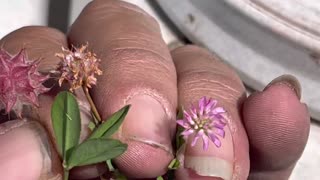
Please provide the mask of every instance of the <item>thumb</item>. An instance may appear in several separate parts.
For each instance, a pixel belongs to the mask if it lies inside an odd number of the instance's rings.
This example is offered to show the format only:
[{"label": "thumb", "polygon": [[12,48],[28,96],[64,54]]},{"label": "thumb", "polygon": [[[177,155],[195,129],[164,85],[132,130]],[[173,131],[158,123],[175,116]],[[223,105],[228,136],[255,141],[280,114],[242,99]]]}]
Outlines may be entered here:
[{"label": "thumb", "polygon": [[[37,116],[34,118],[27,118],[22,120],[18,120],[6,122],[0,125],[0,175],[1,179],[13,180],[24,179],[28,180],[43,179],[61,179],[61,164],[60,159],[49,140],[48,135],[42,126],[37,122],[31,120],[38,120]],[[26,49],[28,60],[42,59],[39,65],[39,71],[46,72],[51,68],[55,66],[59,61],[54,55],[66,42],[65,36],[60,32],[51,28],[39,27],[24,27],[5,36],[0,42],[2,49],[6,50],[10,54],[14,55],[22,48]],[[26,115],[33,112],[27,108],[26,109]],[[4,95],[9,94],[3,90]],[[38,119],[44,120],[43,116]],[[15,87],[20,84],[15,83]]]},{"label": "thumb", "polygon": [[2,179],[11,180],[18,180],[22,179],[26,180],[45,179],[55,180],[62,179],[61,174],[61,167],[54,165],[52,160],[54,156],[58,156],[54,152],[51,145],[50,145],[48,137],[45,130],[38,122],[25,119],[21,120],[17,120],[9,121],[0,125],[0,175]]}]

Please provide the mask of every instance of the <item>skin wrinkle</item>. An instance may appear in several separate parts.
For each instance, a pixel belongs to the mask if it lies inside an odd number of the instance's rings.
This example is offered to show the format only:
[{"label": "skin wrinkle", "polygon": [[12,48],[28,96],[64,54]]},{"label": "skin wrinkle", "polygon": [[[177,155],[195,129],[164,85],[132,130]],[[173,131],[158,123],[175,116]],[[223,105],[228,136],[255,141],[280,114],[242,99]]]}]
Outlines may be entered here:
[{"label": "skin wrinkle", "polygon": [[190,86],[200,87],[202,86],[203,88],[204,84],[208,85],[209,84],[213,84],[221,89],[225,90],[229,90],[231,91],[227,93],[233,94],[230,96],[238,96],[236,95],[241,94],[240,91],[239,91],[234,88],[233,88],[225,83],[221,83],[220,81],[214,80],[207,78],[209,79],[197,79],[197,77],[193,76],[193,78],[191,78],[196,80],[188,80],[187,84],[190,84]]},{"label": "skin wrinkle", "polygon": [[[235,73],[225,68],[217,68],[220,66],[215,66],[211,65],[203,64],[204,67],[200,67],[202,68],[200,69],[197,67],[195,67],[182,70],[184,71],[179,71],[179,74],[184,77],[189,75],[198,74],[205,74],[202,76],[211,76],[216,78],[214,79],[224,79],[224,81],[225,83],[236,82],[236,84],[238,84],[242,86],[241,83],[242,83],[240,79],[237,77],[230,76]],[[205,75],[208,74],[210,75]],[[210,79],[209,77],[208,79]],[[231,75],[228,75],[229,74]]]},{"label": "skin wrinkle", "polygon": [[[152,41],[154,40],[137,39],[134,40],[130,38],[127,38],[131,40],[122,40],[116,39],[109,42],[107,46],[105,46],[105,50],[111,49],[110,51],[112,51],[112,48],[115,49],[119,49],[117,48],[113,48],[114,47],[116,47],[122,44],[125,44],[132,46],[131,49],[135,49],[133,48],[139,49],[143,49],[143,48],[147,51],[148,51],[148,47],[145,47],[145,44],[151,44],[158,47],[162,48],[166,48],[164,47],[162,47],[154,42]],[[163,57],[165,56],[160,54],[158,55]],[[101,51],[100,54],[106,53]],[[164,55],[169,56],[170,55],[166,54]],[[129,46],[127,47],[130,48]],[[152,51],[151,49],[150,51]]]},{"label": "skin wrinkle", "polygon": [[[143,74],[137,74],[137,72],[129,72],[129,68],[122,68],[122,71],[126,71],[126,75],[127,74],[129,75],[123,76],[123,74],[119,74],[119,78],[120,77],[124,80],[128,80],[128,81],[133,78],[134,78],[138,79],[129,83],[130,84],[131,84],[135,82],[138,83],[140,80],[145,78],[145,75]],[[151,79],[153,80],[152,84],[156,85],[157,83],[161,83],[162,80],[166,78],[170,78],[171,77],[166,77],[164,76],[160,77],[155,74],[158,73],[163,73],[159,69],[150,67],[146,67],[143,69],[147,70],[151,70],[149,71],[155,73],[154,75],[151,75],[146,78],[147,79]],[[120,84],[124,84],[125,86],[125,82],[119,82],[116,86],[120,87]],[[116,83],[116,81],[111,82],[110,80],[109,83],[110,84]],[[136,66],[131,66],[134,67],[139,68]],[[98,79],[101,80],[102,82],[102,79]],[[128,76],[130,75],[131,77]],[[107,75],[106,73],[105,75]]]},{"label": "skin wrinkle", "polygon": [[[97,18],[96,21],[97,24],[100,20],[104,20],[108,18],[105,18],[111,15],[113,16],[117,14],[122,14],[124,15],[129,14],[129,15],[133,14],[136,16],[143,16],[143,19],[147,20],[152,22],[154,26],[159,26],[157,22],[147,14],[145,13],[141,13],[141,11],[139,11],[135,10],[139,8],[135,7],[134,7],[131,9],[126,8],[126,10],[121,9],[124,7],[120,6],[110,7],[107,13],[105,11],[108,5],[104,4],[100,6],[95,6],[94,10],[90,10],[93,8],[92,6],[91,8],[89,3],[86,10],[90,12],[91,11],[92,15],[94,13]],[[153,29],[149,28],[154,31],[158,28],[155,28]],[[128,10],[130,11],[127,11]],[[138,13],[140,14],[137,14]]]},{"label": "skin wrinkle", "polygon": [[[140,42],[156,43],[152,40],[153,36],[148,37],[148,40],[147,38],[143,38],[141,37],[145,36],[142,32],[141,34],[133,37],[119,38],[114,39],[109,41],[108,45],[107,47],[111,45],[116,44],[120,42],[129,43],[135,43],[140,45],[144,45],[145,44]],[[159,46],[161,46],[160,44]]]},{"label": "skin wrinkle", "polygon": [[160,143],[159,143],[152,141],[149,140],[145,138],[129,137],[119,136],[126,140],[132,141],[131,140],[135,141],[140,142],[151,145],[151,146],[162,149],[165,151],[167,151],[169,155],[170,154],[172,157],[173,155],[173,150]]},{"label": "skin wrinkle", "polygon": [[[155,75],[158,79],[158,74],[162,73],[161,74],[162,78],[164,79],[168,78],[172,78],[170,73],[174,67],[172,65],[171,67],[164,61],[159,60],[159,58],[155,57],[144,56],[145,57],[147,57],[148,61],[146,61],[142,59],[136,57],[143,57],[143,53],[143,52],[136,51],[138,52],[134,56],[136,58],[127,58],[133,56],[132,53],[130,52],[123,53],[119,53],[119,58],[115,57],[111,57],[108,59],[118,59],[118,61],[112,61],[107,64],[111,68],[109,69],[114,69],[121,68],[123,72],[127,74],[131,74],[130,77],[139,77],[139,76],[143,79],[145,78],[145,74],[140,72],[137,73],[137,71],[132,69],[138,69],[143,68],[145,70],[150,68],[150,72],[156,72],[157,70],[157,73],[150,73],[151,75]],[[144,52],[145,55],[148,52]],[[121,57],[125,57],[126,58],[121,58]],[[125,75],[128,77],[130,76]],[[128,53],[128,55],[124,55],[127,54]]]},{"label": "skin wrinkle", "polygon": [[[157,61],[155,61],[159,64],[166,65],[162,62],[165,62],[167,59],[163,56],[157,52],[151,49],[144,48],[132,47],[126,47],[124,48],[114,48],[113,50],[117,51],[118,50],[132,50],[143,54],[145,52],[146,52],[145,54],[148,53],[153,54],[158,57],[162,59],[163,60]],[[155,59],[157,59],[156,57]]]},{"label": "skin wrinkle", "polygon": [[61,32],[52,28],[48,28],[43,26],[26,26],[28,27],[23,27],[9,34],[3,38],[0,42],[1,46],[2,46],[10,52],[16,52],[22,47],[26,48],[29,59],[40,59],[39,71],[43,73],[47,73],[54,68],[55,64],[59,63],[59,59],[54,56],[56,52],[60,51],[62,46],[67,46],[65,37]]},{"label": "skin wrinkle", "polygon": [[[213,90],[211,89],[213,88],[194,88],[190,89],[190,93],[191,92],[195,94],[198,94],[195,92],[204,91],[211,91],[209,92],[211,93],[206,95],[209,96],[216,97],[217,99],[224,100],[227,102],[225,103],[233,104],[232,101],[233,103],[234,99],[226,96],[221,95],[221,91]],[[201,93],[199,93],[199,96],[203,96],[203,94]]]},{"label": "skin wrinkle", "polygon": [[56,48],[56,45],[61,45],[62,42],[64,42],[57,39],[50,38],[49,39],[48,34],[40,34],[36,37],[39,38],[39,42],[41,42],[45,41],[49,42],[48,45],[55,46]]},{"label": "skin wrinkle", "polygon": [[[225,86],[227,84],[237,85],[241,85],[243,88],[243,84],[242,86],[241,83],[240,79],[232,76],[233,77],[230,77],[231,75],[226,76],[226,74],[234,74],[228,70],[222,71],[223,68],[217,69],[217,67],[206,66],[206,67],[201,68],[201,70],[197,69],[199,68],[194,67],[194,69],[189,68],[191,69],[184,70],[179,72],[180,76],[184,77],[188,77],[189,76],[194,77],[194,79],[197,79],[199,75],[200,76],[207,76],[214,77],[214,79],[219,79],[219,80],[223,79],[223,83],[219,82],[222,86]],[[212,81],[213,78],[212,78],[208,78],[205,80]],[[196,75],[197,77],[197,78],[195,77]],[[233,87],[232,89],[234,89]],[[235,91],[237,91],[236,89]]]},{"label": "skin wrinkle", "polygon": [[[56,45],[60,45],[64,42],[63,38],[59,38],[61,37],[61,32],[55,29],[50,29],[50,32],[44,28],[46,27],[40,26],[28,26],[20,29],[19,30],[19,34],[15,34],[15,37],[20,38],[27,40],[31,38],[35,38],[34,34],[28,35],[28,33],[34,29],[31,28],[39,28],[39,33],[37,33],[36,40],[40,42],[50,42],[45,44],[48,45],[52,45],[50,44]],[[35,42],[33,39],[32,44],[35,44]],[[46,33],[42,32],[42,30],[45,30]],[[50,33],[49,37],[48,34],[48,33]],[[51,37],[55,37],[56,38],[51,38]]]},{"label": "skin wrinkle", "polygon": [[[212,90],[212,88],[191,88],[188,90],[192,95],[189,96],[185,95],[183,95],[188,97],[185,99],[192,99],[192,96],[196,96],[201,97],[203,96],[203,91],[208,91],[211,93],[206,95],[209,96],[215,97],[220,100],[225,101],[226,104],[231,105],[233,104],[234,100],[234,99],[229,98],[226,96],[222,96],[221,93],[216,91],[217,90]],[[180,86],[181,89],[185,87]],[[190,87],[186,88],[187,89]]]},{"label": "skin wrinkle", "polygon": [[[192,84],[192,86],[190,85],[190,89],[189,91],[193,92],[195,94],[197,92],[210,91],[210,96],[218,97],[222,100],[227,100],[225,101],[231,104],[234,104],[238,99],[237,95],[233,94],[231,96],[231,93],[227,92],[226,91],[224,88],[217,88],[213,89],[209,87],[205,87],[197,85],[198,86],[193,86],[195,84]],[[188,88],[187,84],[189,83],[185,83]],[[202,95],[199,96],[203,96],[203,93]]]},{"label": "skin wrinkle", "polygon": [[[9,121],[4,124],[3,123],[0,127],[0,135],[3,135],[11,131],[24,125],[27,123],[26,119],[22,119],[24,120],[14,121]],[[2,126],[5,125],[4,127]]]},{"label": "skin wrinkle", "polygon": [[[206,67],[208,68],[203,67],[205,68],[199,69],[192,69],[181,72],[178,73],[182,75],[180,76],[190,76],[194,74],[206,74],[208,73],[216,76],[225,77],[225,74],[228,74],[228,72],[222,72],[221,70],[219,71],[216,69],[215,71],[214,69],[216,68]],[[238,79],[233,78],[235,79],[231,79],[235,81]],[[211,72],[209,71],[213,71],[213,69],[214,71],[215,72]]]},{"label": "skin wrinkle", "polygon": [[[121,59],[122,60],[121,62],[117,61],[118,62],[112,62],[108,64],[120,64],[117,66],[119,66],[130,69],[132,69],[127,66],[133,65],[136,66],[140,65],[145,67],[145,65],[147,66],[154,67],[153,63],[154,64],[156,64],[160,66],[159,70],[170,72],[170,68],[165,62],[167,61],[161,61],[165,57],[157,56],[153,56],[151,51],[147,50],[125,49],[125,48],[117,51],[120,51],[118,55]],[[143,56],[148,58],[148,61],[143,60],[142,58],[137,58],[139,57],[143,57]],[[110,59],[117,59],[114,57]],[[129,58],[133,56],[134,58]],[[151,52],[151,55],[148,54]],[[173,68],[172,65],[171,68]],[[129,54],[127,55],[124,54]],[[159,59],[160,58],[161,58],[160,60]]]}]

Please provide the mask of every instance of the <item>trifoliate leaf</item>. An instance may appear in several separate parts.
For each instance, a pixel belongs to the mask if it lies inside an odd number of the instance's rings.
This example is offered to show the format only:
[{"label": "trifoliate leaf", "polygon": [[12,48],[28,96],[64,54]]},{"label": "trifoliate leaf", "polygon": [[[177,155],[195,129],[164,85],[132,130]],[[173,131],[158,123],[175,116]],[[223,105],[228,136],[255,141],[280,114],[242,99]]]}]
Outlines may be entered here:
[{"label": "trifoliate leaf", "polygon": [[128,105],[111,115],[111,117],[106,120],[90,135],[89,139],[99,138],[103,136],[104,137],[109,137],[116,132],[122,123],[130,108],[130,105]]},{"label": "trifoliate leaf", "polygon": [[76,99],[72,93],[64,91],[65,92],[61,92],[56,96],[52,106],[51,113],[51,117],[55,136],[59,153],[63,158],[64,160],[67,159],[67,152],[72,148],[78,144],[80,135],[81,127],[81,123],[79,107]]},{"label": "trifoliate leaf", "polygon": [[70,169],[76,166],[81,166],[93,164],[106,161],[114,158],[122,154],[127,149],[127,145],[120,142],[121,141],[115,140],[102,138],[99,138],[95,139],[89,139],[85,141],[79,145],[74,148],[70,154],[70,156],[67,160],[67,168]]}]

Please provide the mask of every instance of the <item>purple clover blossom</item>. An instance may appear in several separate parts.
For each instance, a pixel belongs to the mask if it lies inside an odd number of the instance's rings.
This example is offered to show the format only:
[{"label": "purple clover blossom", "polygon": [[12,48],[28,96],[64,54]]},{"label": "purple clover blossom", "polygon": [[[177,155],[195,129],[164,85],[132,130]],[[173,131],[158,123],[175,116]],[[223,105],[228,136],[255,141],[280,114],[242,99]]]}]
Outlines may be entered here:
[{"label": "purple clover blossom", "polygon": [[223,115],[226,112],[224,108],[215,106],[217,105],[217,100],[209,99],[204,97],[199,100],[198,108],[192,106],[189,112],[185,111],[183,112],[184,116],[183,119],[177,120],[177,124],[178,124],[184,128],[184,131],[180,134],[186,139],[188,136],[195,135],[193,140],[191,146],[195,145],[200,137],[202,138],[203,142],[203,149],[207,151],[209,144],[210,139],[218,148],[222,146],[219,137],[224,138],[225,134],[224,128],[227,123]]}]

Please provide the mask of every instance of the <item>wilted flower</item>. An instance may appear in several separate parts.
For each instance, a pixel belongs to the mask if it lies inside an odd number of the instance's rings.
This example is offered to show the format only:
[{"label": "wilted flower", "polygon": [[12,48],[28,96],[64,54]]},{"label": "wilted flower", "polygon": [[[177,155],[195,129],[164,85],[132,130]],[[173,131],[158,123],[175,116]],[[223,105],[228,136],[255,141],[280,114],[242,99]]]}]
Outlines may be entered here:
[{"label": "wilted flower", "polygon": [[178,124],[184,128],[184,131],[180,134],[186,138],[189,136],[194,135],[194,138],[191,143],[191,147],[195,145],[200,137],[202,138],[203,142],[203,149],[206,150],[208,149],[209,141],[210,139],[217,147],[221,147],[221,142],[218,136],[224,139],[225,135],[224,127],[225,127],[227,123],[223,115],[226,111],[221,107],[216,107],[218,100],[208,99],[204,97],[199,100],[197,108],[192,106],[189,112],[185,111],[183,113],[184,117],[180,120],[177,120],[177,124]]},{"label": "wilted flower", "polygon": [[38,106],[38,95],[42,93],[46,92],[50,89],[43,86],[42,83],[46,81],[50,76],[41,75],[37,69],[39,61],[31,61],[27,59],[24,48],[17,54],[13,56],[4,50],[0,48],[0,102],[2,102],[2,109],[3,105],[8,114],[13,109],[17,115],[21,117],[21,112],[24,104],[30,104]]},{"label": "wilted flower", "polygon": [[95,54],[87,50],[88,44],[82,46],[78,48],[73,47],[72,51],[68,50],[69,49],[62,48],[63,52],[55,55],[61,59],[61,61],[59,65],[57,71],[61,73],[61,77],[59,79],[59,85],[61,85],[64,80],[68,81],[71,85],[70,91],[72,91],[80,87],[84,86],[89,88],[93,85],[95,85],[97,80],[94,74],[101,75],[102,73],[98,66],[100,61]]}]

